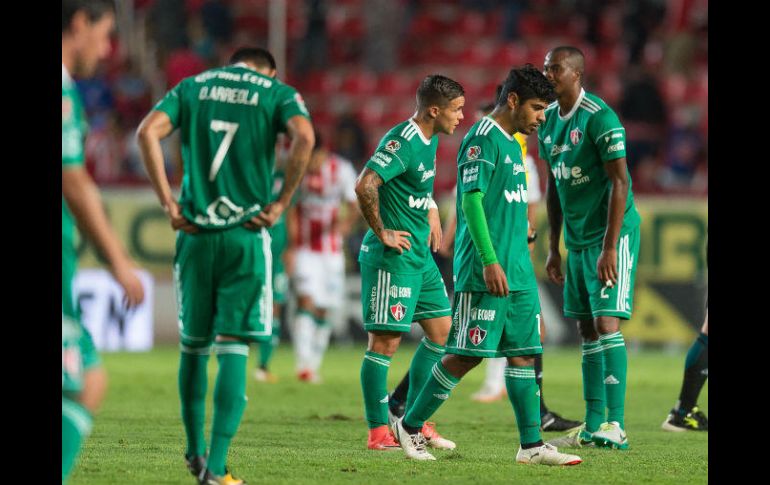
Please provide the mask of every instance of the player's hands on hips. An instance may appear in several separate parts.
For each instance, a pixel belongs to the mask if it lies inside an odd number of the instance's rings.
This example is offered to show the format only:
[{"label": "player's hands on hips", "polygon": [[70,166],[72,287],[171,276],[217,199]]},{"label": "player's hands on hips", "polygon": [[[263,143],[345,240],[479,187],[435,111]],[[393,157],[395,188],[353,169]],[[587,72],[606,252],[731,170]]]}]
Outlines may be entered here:
[{"label": "player's hands on hips", "polygon": [[439,213],[437,209],[429,209],[428,214],[428,218],[430,229],[428,240],[428,244],[433,252],[437,252],[441,247],[443,233],[441,227]]},{"label": "player's hands on hips", "polygon": [[559,253],[553,251],[549,251],[546,263],[546,270],[548,277],[552,282],[557,284],[563,286],[565,278],[564,278],[561,267],[561,257]]},{"label": "player's hands on hips", "polygon": [[111,267],[114,279],[121,285],[125,292],[123,299],[123,303],[128,308],[136,306],[144,300],[144,290],[141,282],[135,272],[136,267],[131,262],[127,261]]},{"label": "player's hands on hips", "polygon": [[501,297],[507,296],[509,289],[505,273],[499,263],[494,263],[483,267],[483,277],[486,285],[490,293],[496,296]]},{"label": "player's hands on hips", "polygon": [[163,207],[170,221],[171,225],[174,230],[181,230],[187,233],[194,233],[198,232],[198,228],[182,215],[180,206],[176,201],[172,200],[165,205]]},{"label": "player's hands on hips", "polygon": [[397,250],[402,255],[404,250],[410,250],[411,246],[411,242],[408,238],[412,236],[409,232],[398,230],[384,229],[379,236],[382,243],[387,247]]},{"label": "player's hands on hips", "polygon": [[598,277],[604,286],[613,287],[617,282],[617,252],[616,248],[612,248],[608,249],[603,249],[597,261],[597,273]]},{"label": "player's hands on hips", "polygon": [[284,204],[278,201],[275,201],[265,206],[261,212],[247,221],[244,225],[246,227],[253,230],[260,229],[264,227],[272,227],[278,220],[285,209]]}]

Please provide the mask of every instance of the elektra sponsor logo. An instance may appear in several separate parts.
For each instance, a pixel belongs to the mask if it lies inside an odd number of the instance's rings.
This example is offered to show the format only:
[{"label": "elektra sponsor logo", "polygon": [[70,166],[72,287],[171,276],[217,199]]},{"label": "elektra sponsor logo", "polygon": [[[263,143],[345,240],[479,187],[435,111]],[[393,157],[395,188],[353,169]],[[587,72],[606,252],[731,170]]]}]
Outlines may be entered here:
[{"label": "elektra sponsor logo", "polygon": [[607,153],[611,153],[617,151],[625,150],[625,146],[623,141],[618,142],[618,143],[608,146],[607,151]]}]

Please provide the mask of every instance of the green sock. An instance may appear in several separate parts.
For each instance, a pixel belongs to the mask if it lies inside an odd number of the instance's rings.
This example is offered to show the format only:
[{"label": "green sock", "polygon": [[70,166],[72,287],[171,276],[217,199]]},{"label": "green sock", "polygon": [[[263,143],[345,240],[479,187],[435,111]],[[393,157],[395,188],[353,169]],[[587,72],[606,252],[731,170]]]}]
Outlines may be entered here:
[{"label": "green sock", "polygon": [[206,455],[206,444],[204,434],[206,396],[207,392],[208,378],[207,372],[210,350],[210,346],[200,347],[190,347],[180,343],[180,364],[178,378],[178,384],[181,406],[181,413],[187,439],[186,457]]},{"label": "green sock", "polygon": [[[415,399],[414,403],[411,407],[407,407],[403,422],[405,426],[421,429],[425,421],[427,421],[449,397],[452,391],[460,381],[460,379],[450,374],[439,360],[433,367],[430,374],[423,387]],[[411,395],[411,388],[409,392]]]},{"label": "green sock", "polygon": [[621,428],[625,429],[624,420],[624,409],[627,374],[627,353],[623,336],[620,331],[610,334],[600,335],[599,340],[602,345],[604,362],[604,383],[608,413],[607,422],[615,421],[618,422]]},{"label": "green sock", "polygon": [[584,341],[582,345],[582,365],[583,387],[584,399],[586,403],[586,413],[585,417],[586,431],[590,432],[594,432],[598,430],[600,425],[605,422],[605,387],[603,383],[603,372],[604,363],[603,359],[602,346],[599,341]]},{"label": "green sock", "polygon": [[445,353],[445,346],[441,346],[431,341],[427,337],[423,337],[414,355],[410,365],[409,374],[409,385],[405,409],[409,409],[414,403],[419,393],[422,389],[429,377],[432,369]]},{"label": "green sock", "polygon": [[391,361],[391,357],[370,351],[366,351],[361,368],[360,376],[365,408],[365,413],[369,429],[377,428],[377,427],[388,424],[387,407],[388,394],[387,391],[387,376]]},{"label": "green sock", "polygon": [[540,429],[540,394],[535,375],[534,366],[513,366],[507,365],[504,372],[507,392],[515,414],[520,437],[520,444],[527,444],[537,443],[541,440]]},{"label": "green sock", "polygon": [[272,335],[270,339],[259,343],[260,354],[259,367],[263,369],[267,370],[272,355],[275,348],[279,343],[280,331],[280,319],[274,316],[272,323]]},{"label": "green sock", "polygon": [[92,418],[90,414],[83,406],[76,402],[62,396],[62,483],[65,483],[73,467],[81,447],[82,442],[90,433],[92,426]]},{"label": "green sock", "polygon": [[231,441],[237,430],[246,404],[246,369],[248,357],[248,344],[241,342],[228,341],[218,342],[214,345],[219,367],[214,394],[214,407],[211,443],[207,466],[211,473],[218,476],[224,475],[228,449]]}]

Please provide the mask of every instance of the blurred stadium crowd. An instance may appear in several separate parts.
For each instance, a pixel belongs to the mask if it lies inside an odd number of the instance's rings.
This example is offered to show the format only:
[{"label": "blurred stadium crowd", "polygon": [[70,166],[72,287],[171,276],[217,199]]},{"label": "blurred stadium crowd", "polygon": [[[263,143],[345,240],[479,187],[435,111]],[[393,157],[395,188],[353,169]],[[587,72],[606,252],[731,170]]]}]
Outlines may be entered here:
[{"label": "blurred stadium crowd", "polygon": [[[512,66],[530,62],[540,67],[548,49],[565,44],[578,45],[586,54],[586,87],[614,107],[627,129],[629,165],[635,194],[680,194],[708,196],[708,17],[707,0],[459,0],[287,0],[286,68],[278,75],[302,92],[315,124],[333,150],[351,160],[359,171],[386,130],[413,113],[415,87],[426,74],[440,73],[458,80],[466,89],[466,117],[479,106],[491,102],[496,86]],[[118,30],[111,57],[95,78],[78,82],[92,126],[86,148],[87,168],[100,186],[148,185],[133,135],[141,117],[164,92],[185,77],[222,64],[236,47],[246,44],[268,46],[269,0],[134,0],[119,3]],[[436,196],[447,195],[455,183],[455,158],[464,130],[439,145]],[[178,150],[173,141],[167,145],[170,178],[178,183],[181,174]],[[529,144],[533,156],[538,148],[534,137]]]}]

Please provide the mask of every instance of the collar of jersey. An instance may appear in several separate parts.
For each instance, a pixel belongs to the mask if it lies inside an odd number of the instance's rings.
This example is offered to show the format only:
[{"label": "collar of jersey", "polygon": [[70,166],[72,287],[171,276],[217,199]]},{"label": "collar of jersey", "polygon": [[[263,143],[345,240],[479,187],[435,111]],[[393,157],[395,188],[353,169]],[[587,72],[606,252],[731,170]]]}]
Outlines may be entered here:
[{"label": "collar of jersey", "polygon": [[514,141],[514,137],[506,132],[494,119],[491,115],[485,115],[484,118],[488,119],[493,125],[497,127],[506,138],[510,141]]},{"label": "collar of jersey", "polygon": [[580,93],[575,103],[571,109],[566,115],[562,117],[558,108],[556,113],[561,121],[566,121],[570,119],[574,114],[577,110],[581,103],[581,102],[585,95],[585,90],[581,87]]},{"label": "collar of jersey", "polygon": [[233,63],[231,67],[236,67],[245,68],[256,72],[256,70],[251,67],[246,63],[241,61],[234,64]]},{"label": "collar of jersey", "polygon": [[418,135],[425,145],[429,145],[430,144],[430,140],[426,139],[423,134],[420,128],[414,121],[411,117],[407,121],[415,127]]}]

